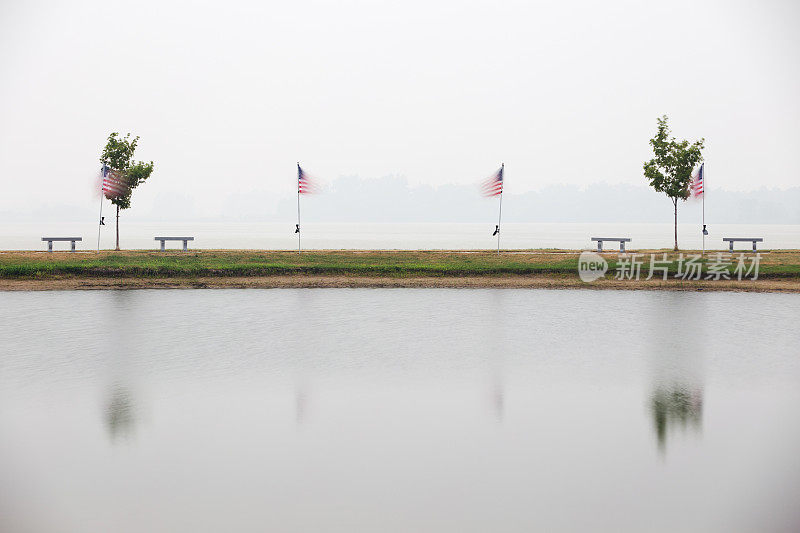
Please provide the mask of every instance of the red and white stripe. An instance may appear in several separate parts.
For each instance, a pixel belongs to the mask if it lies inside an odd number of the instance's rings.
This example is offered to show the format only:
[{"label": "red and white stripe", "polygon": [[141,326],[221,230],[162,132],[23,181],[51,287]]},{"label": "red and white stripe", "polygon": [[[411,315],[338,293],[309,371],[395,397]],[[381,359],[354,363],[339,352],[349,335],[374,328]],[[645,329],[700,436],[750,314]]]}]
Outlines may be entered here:
[{"label": "red and white stripe", "polygon": [[481,184],[481,192],[484,197],[492,197],[501,195],[503,191],[503,167]]},{"label": "red and white stripe", "polygon": [[102,186],[102,190],[106,198],[111,199],[122,197],[126,195],[128,191],[127,185],[123,174],[118,171],[110,170],[103,179]]},{"label": "red and white stripe", "polygon": [[307,173],[301,169],[298,164],[298,194],[313,194],[316,190],[315,183],[313,179],[309,177]]},{"label": "red and white stripe", "polygon": [[698,198],[704,194],[704,164],[700,164],[702,165],[692,174],[692,178],[691,191],[693,197]]}]

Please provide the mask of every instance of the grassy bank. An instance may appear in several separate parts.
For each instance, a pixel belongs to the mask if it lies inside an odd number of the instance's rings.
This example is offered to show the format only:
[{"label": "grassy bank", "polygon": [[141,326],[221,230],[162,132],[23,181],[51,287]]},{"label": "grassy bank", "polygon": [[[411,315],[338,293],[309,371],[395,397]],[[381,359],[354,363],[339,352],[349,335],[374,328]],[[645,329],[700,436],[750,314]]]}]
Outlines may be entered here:
[{"label": "grassy bank", "polygon": [[87,253],[14,253],[0,254],[0,278],[40,278],[54,276],[110,277],[265,276],[288,275],[343,275],[366,276],[476,276],[509,274],[564,273],[577,272],[577,256],[563,254],[539,256],[533,261],[530,255],[503,255],[499,257],[490,253],[396,252],[327,251],[319,252],[227,251],[202,250],[187,253],[173,252],[166,253],[146,251]]},{"label": "grassy bank", "polygon": [[[423,279],[425,286],[579,286],[578,267],[578,251],[517,251],[502,253],[467,251],[312,251],[308,252],[272,251],[200,250],[187,253],[175,252],[137,251],[84,253],[0,252],[0,288],[30,287],[53,285],[74,287],[91,286],[139,287],[168,285],[173,286],[249,286],[418,286]],[[766,281],[793,287],[800,285],[800,250],[769,252],[762,254],[759,272],[760,289],[764,290]],[[610,267],[605,279],[591,286],[599,288],[619,288],[626,284],[642,288],[649,269],[649,254],[655,252],[660,260],[664,250],[638,251],[643,261],[641,281],[612,279],[621,258],[614,252],[603,254]],[[702,280],[688,284],[681,280],[669,280],[665,284],[651,279],[650,288],[723,288],[722,282]],[[669,253],[671,275],[678,271],[677,254]],[[705,258],[706,265],[714,260],[712,253]],[[752,255],[747,253],[748,264]]]}]

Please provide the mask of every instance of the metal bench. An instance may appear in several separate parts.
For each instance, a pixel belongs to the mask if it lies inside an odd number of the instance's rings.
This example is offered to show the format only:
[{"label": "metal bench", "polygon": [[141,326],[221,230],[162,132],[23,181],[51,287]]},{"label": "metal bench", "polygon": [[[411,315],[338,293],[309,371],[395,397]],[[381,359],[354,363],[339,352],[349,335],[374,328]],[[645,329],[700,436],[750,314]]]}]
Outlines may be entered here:
[{"label": "metal bench", "polygon": [[729,242],[729,251],[732,252],[734,251],[734,242],[752,242],[752,248],[755,253],[757,250],[757,242],[763,242],[763,238],[742,238],[724,237],[722,240],[725,242]]},{"label": "metal bench", "polygon": [[53,241],[71,241],[71,252],[76,252],[76,241],[82,241],[82,237],[42,237],[41,241],[47,241],[48,245],[48,252],[53,252]]},{"label": "metal bench", "polygon": [[188,251],[188,241],[193,241],[195,237],[155,237],[154,240],[160,241],[160,250],[165,252],[165,241],[183,241],[183,251]]},{"label": "metal bench", "polygon": [[629,238],[625,238],[591,237],[591,241],[597,241],[597,251],[602,253],[603,249],[603,241],[618,241],[620,245],[620,252],[623,253],[625,252],[625,242],[629,242],[632,240]]}]

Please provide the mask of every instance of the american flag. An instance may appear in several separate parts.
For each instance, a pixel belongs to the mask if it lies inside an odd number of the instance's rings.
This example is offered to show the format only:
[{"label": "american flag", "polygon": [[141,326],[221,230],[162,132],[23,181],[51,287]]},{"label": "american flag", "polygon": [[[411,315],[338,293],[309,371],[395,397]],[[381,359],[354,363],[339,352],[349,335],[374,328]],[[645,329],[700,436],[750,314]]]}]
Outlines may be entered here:
[{"label": "american flag", "polygon": [[315,185],[314,180],[297,164],[298,174],[298,194],[310,194],[315,192]]},{"label": "american flag", "polygon": [[123,175],[120,171],[111,170],[108,166],[104,165],[101,170],[102,178],[102,190],[106,199],[112,199],[121,197],[127,195],[127,186]]},{"label": "american flag", "polygon": [[492,197],[501,195],[503,191],[503,175],[504,167],[501,166],[499,170],[481,184],[481,191],[483,196],[488,197]]},{"label": "american flag", "polygon": [[696,199],[704,194],[704,163],[693,173],[692,178],[693,178],[691,188],[692,194]]}]

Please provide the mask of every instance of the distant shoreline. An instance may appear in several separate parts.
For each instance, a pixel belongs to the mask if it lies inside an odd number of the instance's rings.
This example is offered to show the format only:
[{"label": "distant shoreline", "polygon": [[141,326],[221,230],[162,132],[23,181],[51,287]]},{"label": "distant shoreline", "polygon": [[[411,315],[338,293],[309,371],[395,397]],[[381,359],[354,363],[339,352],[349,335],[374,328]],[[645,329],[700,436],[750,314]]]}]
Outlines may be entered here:
[{"label": "distant shoreline", "polygon": [[[785,292],[800,293],[800,250],[767,250],[762,254],[758,279],[683,280],[674,278],[678,267],[675,253],[665,250],[637,250],[630,253],[642,254],[644,262],[640,279],[615,279],[615,271],[625,257],[611,251],[602,255],[609,265],[605,277],[588,283],[581,280],[578,274],[579,250],[514,250],[498,254],[483,250],[419,251],[334,250],[306,252],[254,250],[195,250],[188,252],[110,251],[74,253],[62,252],[0,252],[0,291],[190,288],[482,288],[707,291]],[[663,280],[660,275],[646,281],[650,253],[660,257],[666,252],[670,261],[668,280]],[[717,252],[706,255],[706,268]],[[700,251],[688,250],[683,254],[694,254]],[[750,262],[753,253],[744,252]]]}]

